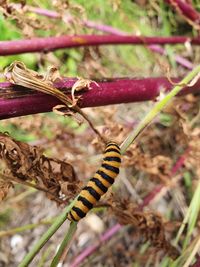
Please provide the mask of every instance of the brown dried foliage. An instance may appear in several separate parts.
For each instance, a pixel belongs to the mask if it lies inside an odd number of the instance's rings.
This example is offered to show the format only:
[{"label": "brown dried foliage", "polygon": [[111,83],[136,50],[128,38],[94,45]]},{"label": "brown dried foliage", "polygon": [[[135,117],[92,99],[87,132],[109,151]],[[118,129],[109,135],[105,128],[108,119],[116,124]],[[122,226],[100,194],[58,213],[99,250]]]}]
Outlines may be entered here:
[{"label": "brown dried foliage", "polygon": [[42,151],[38,148],[19,141],[17,141],[10,137],[9,135],[1,133],[0,136],[0,156],[2,160],[6,163],[6,168],[2,174],[0,178],[1,186],[1,200],[5,197],[7,193],[10,186],[15,182],[34,186],[38,189],[44,191],[49,199],[54,200],[58,203],[66,202],[74,196],[77,192],[80,186],[79,181],[76,177],[73,167],[68,163],[57,159],[49,158],[43,155]]},{"label": "brown dried foliage", "polygon": [[117,199],[117,201],[112,200],[111,205],[111,209],[117,218],[120,224],[125,225],[132,225],[140,235],[144,237],[145,239],[150,241],[152,246],[157,247],[155,248],[159,250],[163,250],[167,254],[173,259],[176,259],[179,255],[178,250],[169,243],[166,239],[165,234],[166,230],[161,216],[154,212],[143,212],[139,211],[137,207],[128,200],[121,200]]},{"label": "brown dried foliage", "polygon": [[[55,24],[51,17],[45,16],[37,16],[37,12],[38,11],[34,12],[34,7],[27,5],[25,1],[20,1],[20,3],[14,3],[8,0],[2,0],[0,5],[0,9],[6,18],[7,19],[13,20],[16,22],[17,26],[25,37],[29,38],[37,36],[40,34],[38,30],[48,31],[52,33],[53,32],[60,35],[68,33],[69,34],[79,34],[82,30],[82,20],[86,19],[85,11],[83,7],[77,4],[70,4],[66,1],[61,0],[57,0],[52,2],[52,10],[56,11],[59,18]],[[30,15],[30,13],[35,13],[34,15]]]},{"label": "brown dried foliage", "polygon": [[46,23],[40,19],[39,19],[34,16],[28,16],[26,15],[27,9],[25,3],[25,1],[19,1],[22,2],[17,4],[15,3],[10,3],[10,1],[3,0],[5,1],[1,1],[1,4],[0,9],[6,18],[8,18],[16,21],[17,27],[21,30],[25,37],[31,38],[31,37],[35,36],[35,30],[37,30],[41,29],[46,30],[50,29],[53,24]]}]

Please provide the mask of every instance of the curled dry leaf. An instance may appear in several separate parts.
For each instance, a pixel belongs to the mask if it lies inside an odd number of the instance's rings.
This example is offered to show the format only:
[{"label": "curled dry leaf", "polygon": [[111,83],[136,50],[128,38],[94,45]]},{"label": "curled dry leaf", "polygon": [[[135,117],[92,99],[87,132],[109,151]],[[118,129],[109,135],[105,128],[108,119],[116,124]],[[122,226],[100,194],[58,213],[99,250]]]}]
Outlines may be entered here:
[{"label": "curled dry leaf", "polygon": [[[19,61],[15,61],[5,70],[4,74],[7,79],[11,82],[24,87],[39,91],[40,92],[48,94],[53,96],[57,98],[63,103],[67,106],[65,107],[71,110],[70,111],[79,113],[88,123],[97,136],[98,136],[103,143],[105,143],[104,139],[98,131],[93,125],[89,118],[86,115],[72,100],[71,98],[70,98],[61,91],[53,86],[52,78],[54,80],[56,80],[57,76],[59,79],[59,76],[56,68],[53,68],[49,70],[46,76],[47,77],[44,77],[36,72],[27,68],[24,63]],[[80,89],[81,85],[76,85],[79,87],[79,91]]]},{"label": "curled dry leaf", "polygon": [[32,70],[28,69],[23,62],[18,61],[14,61],[5,71],[4,74],[7,79],[11,82],[21,86],[42,92],[56,97],[68,106],[68,105],[73,104],[72,103],[71,99],[62,92],[53,86],[53,84],[51,79],[52,75],[54,80],[55,78],[54,76],[56,72],[55,68],[53,68],[53,72],[52,74],[52,70],[48,70],[48,72],[46,76],[45,77]]},{"label": "curled dry leaf", "polygon": [[165,229],[163,221],[161,216],[154,212],[144,212],[138,211],[138,208],[132,203],[128,200],[111,199],[112,203],[111,208],[112,211],[118,219],[119,223],[125,225],[130,224],[139,231],[141,235],[151,242],[151,244],[157,248],[157,249],[161,249],[165,251],[171,258],[175,259],[180,255],[176,248],[171,245],[166,239],[165,234]]},{"label": "curled dry leaf", "polygon": [[85,78],[78,77],[78,79],[73,86],[71,90],[72,102],[72,103],[71,107],[75,106],[77,104],[78,100],[78,97],[76,100],[75,96],[75,92],[77,91],[80,91],[86,88],[91,90],[90,85],[93,81],[97,86],[99,86],[96,82],[88,79],[83,79]]},{"label": "curled dry leaf", "polygon": [[[80,183],[76,176],[74,171],[73,166],[66,162],[57,159],[49,158],[43,155],[41,150],[37,147],[33,147],[25,143],[15,140],[8,135],[1,133],[0,136],[0,158],[5,162],[7,167],[4,172],[5,177],[9,177],[11,181],[17,181],[22,183],[26,182],[30,182],[34,184],[42,190],[46,192],[48,198],[56,201],[59,203],[63,202],[59,200],[67,201],[75,195],[79,191]],[[10,181],[5,181],[4,193],[2,189],[2,196],[4,196],[8,190]]]}]

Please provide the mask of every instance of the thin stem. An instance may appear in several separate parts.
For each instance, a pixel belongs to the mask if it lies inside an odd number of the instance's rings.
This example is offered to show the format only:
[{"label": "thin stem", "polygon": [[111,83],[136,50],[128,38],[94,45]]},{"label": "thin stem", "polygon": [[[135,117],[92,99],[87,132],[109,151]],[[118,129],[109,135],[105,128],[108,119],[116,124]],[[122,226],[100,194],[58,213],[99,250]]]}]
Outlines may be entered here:
[{"label": "thin stem", "polygon": [[192,199],[189,207],[186,214],[182,224],[180,228],[176,237],[175,244],[176,244],[179,242],[181,235],[183,232],[186,226],[187,226],[187,233],[184,241],[183,248],[184,250],[188,244],[189,240],[190,239],[193,232],[194,228],[196,224],[197,218],[199,213],[200,207],[199,202],[200,204],[200,182],[199,182],[196,189]]},{"label": "thin stem", "polygon": [[58,216],[50,227],[43,235],[34,246],[28,254],[27,254],[19,265],[18,267],[27,267],[29,263],[30,263],[40,250],[45,244],[59,228],[65,221],[67,217],[68,212],[70,211],[74,204],[77,198],[75,198],[75,199],[71,204],[66,207],[62,213]]},{"label": "thin stem", "polygon": [[74,260],[70,265],[70,267],[77,267],[81,262],[82,264],[83,260],[97,250],[102,244],[102,243],[107,241],[108,240],[122,228],[123,227],[119,224],[116,224],[105,232],[104,234],[100,236],[100,241],[99,239],[96,243],[89,246],[82,251]]},{"label": "thin stem", "polygon": [[175,86],[172,90],[172,91],[167,94],[162,100],[158,102],[144,118],[139,124],[128,136],[121,145],[121,153],[124,154],[128,148],[136,139],[139,135],[152,121],[167,104],[171,101],[173,97],[179,93],[181,91],[185,84],[187,84],[193,79],[200,73],[200,65],[195,68],[184,78],[182,80],[180,83],[180,85]]},{"label": "thin stem", "polygon": [[199,267],[200,265],[200,256],[198,256],[196,262],[190,267]]},{"label": "thin stem", "polygon": [[70,240],[71,241],[74,235],[77,228],[77,222],[73,222],[71,223],[66,235],[65,236],[65,237],[62,242],[50,266],[51,267],[56,267],[58,264],[62,256],[65,251],[66,247],[68,246],[69,249]]},{"label": "thin stem", "polygon": [[[83,22],[82,20],[83,25],[89,28],[92,28],[102,32],[104,32],[115,35],[119,35],[123,36],[131,34],[130,33],[122,31],[109,25],[101,24],[98,23],[93,21],[88,20],[84,20]],[[26,6],[27,10],[35,13],[41,15],[49,17],[55,19],[61,19],[61,16],[57,12],[50,10],[44,9],[28,6]],[[176,62],[185,67],[191,70],[193,69],[193,64],[188,60],[179,55],[175,55],[175,58]],[[167,55],[166,51],[161,46],[155,45],[151,45],[149,46],[150,50],[163,55]],[[67,22],[69,23],[73,21],[73,18],[69,16]]]},{"label": "thin stem", "polygon": [[198,30],[200,27],[200,13],[197,12],[192,5],[192,4],[186,1],[178,0],[166,0],[166,2],[175,8],[179,13],[190,21],[190,24],[194,25]]},{"label": "thin stem", "polygon": [[153,45],[158,44],[163,45],[170,44],[172,45],[189,43],[195,45],[200,45],[200,37],[192,37],[178,36],[160,37],[156,36],[150,37],[130,35],[125,36],[111,35],[63,35],[63,36],[36,38],[20,40],[8,41],[0,41],[0,55],[11,55],[23,53],[34,52],[44,52],[53,51],[58,49],[79,47],[86,46],[109,45],[113,44],[118,45],[125,45],[129,44],[136,45]]},{"label": "thin stem", "polygon": [[[190,70],[192,70],[194,66],[192,62],[183,57],[176,54],[174,54],[175,61],[184,67]],[[167,56],[168,54],[166,50],[160,46],[158,45],[148,45],[149,49],[153,51],[162,55],[163,55]]]}]

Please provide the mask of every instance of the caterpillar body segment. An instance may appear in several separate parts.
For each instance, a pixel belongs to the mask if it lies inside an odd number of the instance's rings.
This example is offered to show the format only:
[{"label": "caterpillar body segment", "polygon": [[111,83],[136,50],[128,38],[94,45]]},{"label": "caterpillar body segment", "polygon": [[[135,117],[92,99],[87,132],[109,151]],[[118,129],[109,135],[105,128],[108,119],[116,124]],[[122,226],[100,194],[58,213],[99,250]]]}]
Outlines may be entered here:
[{"label": "caterpillar body segment", "polygon": [[91,179],[88,181],[87,185],[83,188],[70,212],[68,214],[67,218],[71,221],[78,221],[84,217],[85,217],[88,211],[91,210],[96,203],[101,197],[101,196],[105,194],[110,186],[114,183],[115,179],[119,173],[119,169],[121,162],[121,156],[120,149],[117,143],[113,142],[109,142],[106,147],[104,153],[103,161],[101,166]]}]

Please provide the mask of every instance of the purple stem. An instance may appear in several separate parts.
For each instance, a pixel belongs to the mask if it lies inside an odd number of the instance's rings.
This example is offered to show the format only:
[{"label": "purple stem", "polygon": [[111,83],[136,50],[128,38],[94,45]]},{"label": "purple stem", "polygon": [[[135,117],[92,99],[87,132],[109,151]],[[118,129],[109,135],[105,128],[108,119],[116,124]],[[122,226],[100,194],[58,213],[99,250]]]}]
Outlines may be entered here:
[{"label": "purple stem", "polygon": [[[92,21],[86,20],[82,21],[83,25],[89,28],[93,28],[97,30],[105,32],[116,35],[126,35],[129,33],[126,33],[117,29],[116,29],[111,26],[100,24],[97,23]],[[61,18],[61,16],[58,12],[45,9],[37,8],[38,7],[27,6],[28,11],[51,18],[56,19]],[[68,19],[66,20],[70,23],[73,19],[73,17],[69,15],[68,14],[67,19],[65,15],[65,20]]]},{"label": "purple stem", "polygon": [[[188,69],[192,70],[194,66],[193,65],[189,60],[185,59],[185,58],[178,55],[175,55],[175,58],[176,62]],[[166,50],[161,47],[162,46],[154,45],[150,45],[149,48],[153,51],[159,53],[163,55],[167,55]]]},{"label": "purple stem", "polygon": [[143,201],[139,206],[139,207],[141,210],[150,203],[163,188],[165,186],[161,185],[159,185],[155,187],[143,200]]},{"label": "purple stem", "polygon": [[[82,263],[84,259],[88,257],[98,249],[104,242],[109,240],[111,237],[122,229],[122,227],[119,223],[116,224],[105,232],[100,238],[100,240],[93,245],[88,246],[88,247],[81,252],[74,260],[70,265],[70,267],[77,267]],[[165,186],[161,185],[158,185],[144,198],[142,203],[140,204],[138,208],[139,210],[143,210],[143,208],[149,204],[162,189]],[[184,163],[184,160],[186,160],[186,156],[188,153],[189,149],[187,149],[184,153],[177,161],[173,168],[171,170],[171,174],[174,175],[175,175],[176,172],[178,172]],[[192,267],[200,267],[200,265],[196,265]]]},{"label": "purple stem", "polygon": [[186,2],[181,0],[166,0],[167,3],[174,7],[179,9],[183,15],[194,23],[200,25],[200,13],[199,13],[193,8],[192,4]]},{"label": "purple stem", "polygon": [[122,228],[122,226],[118,224],[117,224],[108,230],[100,237],[99,242],[93,245],[89,246],[84,250],[83,250],[81,254],[76,257],[74,261],[70,264],[70,267],[75,267],[82,263],[82,261],[98,249],[101,244],[102,243],[108,240],[116,233]]},{"label": "purple stem", "polygon": [[[36,13],[36,14],[48,17],[55,19],[61,18],[61,17],[58,12],[51,10],[44,9],[30,6],[26,6],[27,10],[31,12]],[[16,6],[21,6],[21,4],[16,4]]]},{"label": "purple stem", "polygon": [[[82,21],[83,25],[89,28],[92,28],[96,29],[100,31],[107,32],[116,35],[126,35],[128,34],[124,32],[107,25],[99,24],[96,23],[92,21],[86,20]],[[45,9],[38,8],[30,6],[28,6],[28,11],[51,18],[56,19],[61,18],[61,16],[58,12]],[[66,20],[70,23],[73,19],[73,17],[69,15],[66,17],[65,15],[65,20]]]},{"label": "purple stem", "polygon": [[112,26],[101,24],[95,23],[97,22],[89,21],[83,21],[83,24],[89,28],[93,28],[100,31],[108,33],[114,35],[124,36],[129,35],[129,33],[121,31],[121,30],[113,28]]},{"label": "purple stem", "polygon": [[[88,27],[94,28],[101,31],[116,35],[122,36],[126,36],[128,33],[121,31],[110,26],[101,24],[97,24],[91,21],[84,21],[84,25]],[[193,69],[193,64],[188,60],[183,57],[179,56],[180,55],[175,55],[175,58],[176,62],[185,67],[191,70]],[[162,46],[156,45],[149,45],[150,50],[151,50],[162,55],[167,55],[167,54],[166,50],[161,47]]]},{"label": "purple stem", "polygon": [[[92,21],[83,21],[83,25],[90,28],[93,28],[100,31],[109,33],[115,35],[119,35],[124,36],[128,34],[128,33],[121,31],[118,29],[112,27],[112,26],[100,24],[97,23]],[[57,12],[49,10],[38,8],[36,7],[26,6],[28,10],[37,14],[45,16],[52,18],[57,19],[61,17]],[[193,64],[189,61],[181,56],[175,55],[175,59],[177,62],[178,63],[189,69],[191,69],[193,68]],[[166,51],[164,49],[157,45],[149,45],[150,49],[155,52],[166,55]],[[68,20],[69,24],[72,20],[72,18],[69,14]]]},{"label": "purple stem", "polygon": [[[104,32],[114,35],[125,36],[130,34],[128,33],[120,30],[108,25],[100,24],[97,23],[92,21],[87,20],[83,21],[82,20],[83,25],[89,28],[91,28]],[[58,12],[50,10],[29,6],[26,5],[26,10],[30,12],[33,12],[39,15],[45,16],[54,19],[59,19],[62,17],[61,16]],[[176,62],[189,69],[193,69],[193,64],[189,61],[181,56],[175,55],[175,58]],[[150,49],[155,52],[163,55],[167,55],[166,50],[161,47],[157,45],[149,45]],[[73,17],[69,15],[66,17],[65,15],[65,22],[67,19],[68,23],[72,23]],[[22,8],[22,4],[15,4],[16,8]]]},{"label": "purple stem", "polygon": [[51,51],[64,48],[68,48],[86,46],[107,45],[116,44],[120,44],[124,45],[127,44],[142,45],[146,44],[147,45],[158,44],[162,45],[169,44],[173,45],[178,44],[184,44],[185,42],[189,42],[194,45],[200,45],[200,37],[193,38],[189,37],[178,36],[168,37],[155,37],[133,36],[129,36],[107,35],[82,35],[70,36],[65,35],[57,37],[53,37],[35,38],[22,40],[8,41],[0,41],[0,55],[10,55],[23,53],[34,52],[44,52]]},{"label": "purple stem", "polygon": [[178,172],[179,169],[183,166],[186,159],[190,150],[190,148],[188,148],[177,161],[175,165],[173,167],[171,171],[171,174],[174,175]]},{"label": "purple stem", "polygon": [[[173,85],[164,77],[159,77],[157,78],[129,79],[125,78],[121,79],[117,78],[98,81],[98,86],[95,82],[90,84],[91,89],[81,93],[81,97],[79,100],[78,104],[81,108],[88,107],[94,107],[115,104],[135,102],[151,100],[155,100],[160,93],[161,90],[166,92],[172,89]],[[30,91],[26,96],[27,90],[19,86],[13,85],[10,83],[0,83],[0,119],[4,119],[26,115],[52,111],[53,107],[62,103],[56,98],[49,95],[37,92]],[[55,87],[64,91],[68,90],[68,92],[77,80],[76,78],[62,78],[64,79],[54,84]],[[191,87],[186,87],[182,90],[182,94],[193,93],[200,93],[200,79]],[[173,82],[177,82],[181,80],[174,77]],[[9,92],[11,89],[10,98],[5,98],[9,96]],[[14,94],[13,98],[11,98],[11,94]]]},{"label": "purple stem", "polygon": [[200,267],[200,257],[199,255],[196,261],[191,267]]},{"label": "purple stem", "polygon": [[[100,24],[97,23],[92,21],[87,20],[88,21],[84,20],[86,21],[83,21],[83,25],[89,28],[91,28],[104,32],[115,35],[119,35],[124,36],[128,35],[128,33],[120,30],[108,25]],[[37,14],[46,16],[52,18],[60,18],[60,14],[54,11],[43,9],[33,7],[29,6],[31,7],[28,7],[28,10]],[[191,70],[192,68],[193,70],[193,64],[189,61],[181,56],[175,55],[175,58],[176,62],[185,67]],[[160,54],[165,55],[167,55],[166,50],[161,47],[157,45],[150,45],[149,48],[153,51]],[[72,17],[69,16],[68,19],[69,24],[72,20]]]}]

